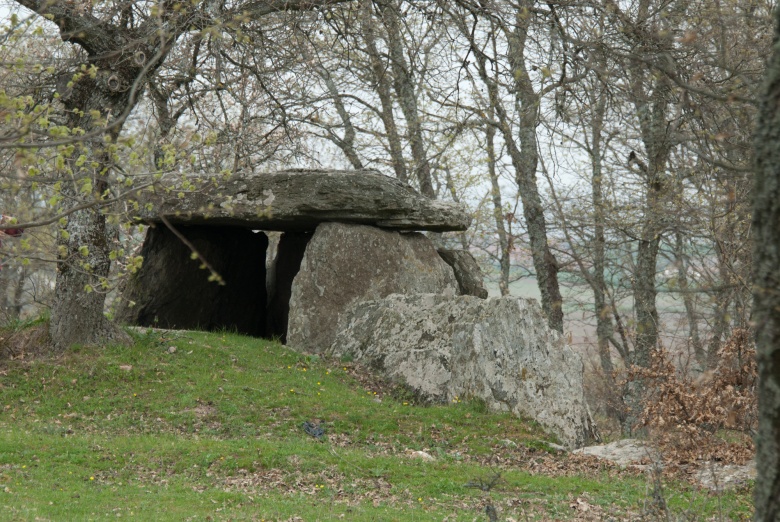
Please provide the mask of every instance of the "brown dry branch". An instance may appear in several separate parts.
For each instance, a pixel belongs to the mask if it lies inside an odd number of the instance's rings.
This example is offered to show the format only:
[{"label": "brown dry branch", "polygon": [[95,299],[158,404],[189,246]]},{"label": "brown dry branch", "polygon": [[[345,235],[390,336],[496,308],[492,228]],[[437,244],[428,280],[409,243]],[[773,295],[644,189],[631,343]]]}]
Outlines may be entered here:
[{"label": "brown dry branch", "polygon": [[649,368],[631,367],[628,372],[628,380],[642,380],[646,386],[641,423],[647,427],[667,460],[679,463],[712,460],[741,464],[753,456],[754,449],[750,434],[754,431],[757,419],[757,400],[756,395],[757,373],[755,349],[751,332],[746,329],[737,329],[719,352],[716,368],[695,379],[677,371],[668,352],[662,348],[653,351]]}]

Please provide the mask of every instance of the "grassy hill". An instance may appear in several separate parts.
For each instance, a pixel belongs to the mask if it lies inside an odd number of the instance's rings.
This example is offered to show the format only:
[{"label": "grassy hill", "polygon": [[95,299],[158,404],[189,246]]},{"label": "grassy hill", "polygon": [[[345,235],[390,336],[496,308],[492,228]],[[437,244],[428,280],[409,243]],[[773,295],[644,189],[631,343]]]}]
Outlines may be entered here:
[{"label": "grassy hill", "polygon": [[[481,403],[463,399],[448,405],[428,406],[416,404],[412,394],[376,380],[356,365],[298,354],[276,343],[229,334],[147,331],[131,347],[75,348],[57,359],[36,359],[17,352],[16,359],[0,361],[0,520],[98,520],[124,518],[136,520],[400,520],[488,520],[486,505],[494,507],[498,520],[634,519],[653,515],[653,480],[640,471],[619,469],[600,462],[554,453],[539,427],[509,415],[487,412]],[[672,512],[687,519],[749,519],[751,494],[746,490],[713,496],[675,480],[664,487],[663,495]],[[323,440],[303,431],[303,422],[325,427]]]}]

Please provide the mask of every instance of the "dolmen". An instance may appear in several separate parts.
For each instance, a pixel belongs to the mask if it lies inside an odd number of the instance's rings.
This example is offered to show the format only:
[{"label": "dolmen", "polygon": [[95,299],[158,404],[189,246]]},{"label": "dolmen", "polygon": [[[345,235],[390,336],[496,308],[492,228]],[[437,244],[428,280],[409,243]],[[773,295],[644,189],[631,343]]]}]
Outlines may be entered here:
[{"label": "dolmen", "polygon": [[142,249],[143,265],[127,282],[116,316],[124,324],[175,329],[231,330],[250,335],[280,339],[296,350],[336,357],[348,356],[413,389],[422,399],[432,402],[450,401],[455,397],[478,397],[491,407],[534,418],[572,448],[585,444],[592,429],[582,386],[583,362],[545,322],[536,301],[507,297],[488,300],[478,265],[469,251],[442,249],[421,232],[465,231],[471,223],[468,212],[461,205],[424,198],[408,185],[374,171],[288,170],[207,183],[193,191],[147,192],[139,195],[139,220],[149,225]]}]

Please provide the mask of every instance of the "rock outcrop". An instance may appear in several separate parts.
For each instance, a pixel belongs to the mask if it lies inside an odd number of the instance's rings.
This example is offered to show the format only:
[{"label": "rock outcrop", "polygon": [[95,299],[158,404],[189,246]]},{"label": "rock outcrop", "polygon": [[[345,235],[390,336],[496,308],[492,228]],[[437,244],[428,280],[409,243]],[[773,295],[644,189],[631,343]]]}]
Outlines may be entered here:
[{"label": "rock outcrop", "polygon": [[397,381],[405,383],[428,401],[447,402],[456,398],[472,397],[483,399],[492,409],[505,410],[537,421],[570,447],[579,447],[586,443],[592,428],[583,390],[583,364],[579,356],[567,347],[558,333],[549,328],[536,301],[513,297],[507,297],[484,300],[470,296],[450,296],[427,294],[392,295],[384,299],[358,303],[342,313],[336,336],[326,354],[337,357],[347,355]]},{"label": "rock outcrop", "polygon": [[371,170],[355,171],[321,170],[290,170],[242,177],[219,183],[208,183],[196,191],[144,192],[139,196],[141,204],[138,218],[149,223],[161,222],[160,216],[164,216],[173,224],[232,226],[263,230],[302,231],[315,229],[320,222],[339,222],[371,225],[387,229],[444,231],[467,230],[471,217],[461,205],[426,198],[404,183]]},{"label": "rock outcrop", "polygon": [[290,312],[287,333],[287,344],[298,349],[319,353],[329,348],[337,334],[339,318],[348,307],[362,301],[381,298],[394,293],[406,294],[416,292],[426,292],[452,296],[458,294],[458,285],[451,268],[441,259],[431,241],[421,234],[394,232],[367,226],[332,223],[323,223],[317,229],[308,244],[298,273],[293,282],[289,307]]},{"label": "rock outcrop", "polygon": [[239,228],[177,227],[177,231],[182,234],[223,278],[224,286],[209,280],[210,271],[201,269],[201,261],[192,259],[190,249],[166,227],[158,226],[149,229],[141,254],[145,260],[142,268],[127,283],[117,315],[119,321],[127,324],[165,328],[215,330],[226,328],[250,335],[261,336],[265,334],[265,305],[266,299],[265,256],[268,240],[265,234]]}]

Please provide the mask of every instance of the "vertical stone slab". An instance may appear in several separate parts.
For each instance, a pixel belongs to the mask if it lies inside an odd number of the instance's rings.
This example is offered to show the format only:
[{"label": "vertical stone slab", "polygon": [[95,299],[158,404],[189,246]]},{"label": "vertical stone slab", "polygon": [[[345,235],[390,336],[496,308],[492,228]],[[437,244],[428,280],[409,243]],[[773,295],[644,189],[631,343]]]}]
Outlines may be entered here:
[{"label": "vertical stone slab", "polygon": [[290,304],[293,281],[300,268],[304,255],[306,247],[312,236],[312,232],[286,232],[281,237],[278,244],[276,256],[273,261],[273,277],[268,286],[270,292],[268,310],[268,338],[279,338],[282,342],[286,342]]},{"label": "vertical stone slab", "polygon": [[484,287],[483,275],[479,266],[472,254],[466,250],[457,250],[439,249],[438,253],[447,264],[452,267],[454,274],[459,285],[460,295],[469,295],[485,299],[488,297],[488,292]]},{"label": "vertical stone slab", "polygon": [[117,316],[119,321],[132,325],[179,329],[219,330],[223,328],[261,337],[265,334],[265,306],[267,300],[265,282],[265,256],[268,240],[264,234],[240,228],[197,226],[180,226],[176,229],[183,234],[224,279],[224,285],[208,281],[209,272],[200,268],[201,261],[192,259],[190,249],[168,229],[161,225],[149,229],[141,254],[144,259],[143,267],[128,283]]},{"label": "vertical stone slab", "polygon": [[292,284],[287,341],[292,348],[318,353],[327,350],[335,339],[340,315],[354,303],[384,297],[391,294],[431,293],[455,296],[458,292],[458,285],[452,269],[442,260],[432,242],[422,234],[393,232],[367,226],[332,223],[319,224],[307,247],[299,271]]}]

